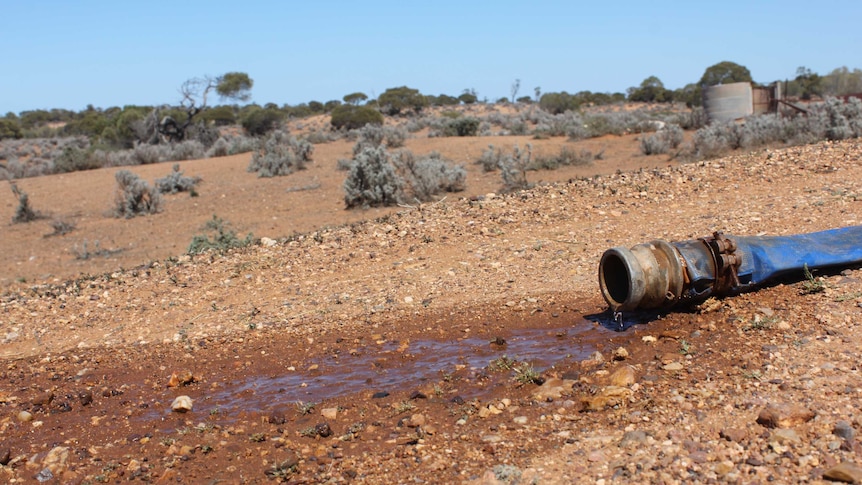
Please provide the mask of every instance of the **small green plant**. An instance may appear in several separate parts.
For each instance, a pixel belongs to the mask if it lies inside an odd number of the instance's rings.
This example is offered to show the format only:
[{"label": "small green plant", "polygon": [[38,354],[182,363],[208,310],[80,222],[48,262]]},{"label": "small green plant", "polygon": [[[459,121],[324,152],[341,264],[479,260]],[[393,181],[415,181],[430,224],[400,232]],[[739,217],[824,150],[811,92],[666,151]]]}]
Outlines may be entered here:
[{"label": "small green plant", "polygon": [[257,172],[259,177],[268,177],[288,175],[299,170],[303,170],[311,159],[314,148],[312,144],[304,140],[300,140],[281,131],[275,131],[268,138],[260,149],[254,152],[247,171],[252,172]]},{"label": "small green plant", "polygon": [[300,436],[307,437],[315,437],[318,435],[318,431],[316,427],[314,426],[310,426],[299,431]]},{"label": "small green plant", "polygon": [[693,353],[690,343],[684,339],[683,338],[680,342],[680,353],[684,355],[692,355]]},{"label": "small green plant", "polygon": [[862,292],[855,292],[847,294],[838,296],[833,300],[836,302],[841,302],[853,300],[857,299],[861,297],[862,297]]},{"label": "small green plant", "polygon": [[255,433],[249,436],[249,441],[251,442],[255,442],[257,443],[266,441],[266,435],[263,433]]},{"label": "small green plant", "polygon": [[515,379],[520,385],[533,384],[537,384],[541,382],[541,378],[539,373],[534,368],[531,364],[525,362],[514,368],[515,374]]},{"label": "small green plant", "polygon": [[746,379],[758,380],[758,381],[762,380],[762,376],[761,372],[757,370],[752,370],[754,371],[748,371],[743,373],[743,377],[748,378]]},{"label": "small green plant", "polygon": [[309,402],[297,401],[295,405],[297,412],[301,415],[307,415],[311,413],[314,409],[317,404],[313,402]]},{"label": "small green plant", "polygon": [[505,355],[491,361],[489,366],[491,370],[500,371],[506,371],[511,370],[515,367],[516,361]]},{"label": "small green plant", "polygon": [[52,232],[44,236],[46,237],[61,236],[69,233],[73,231],[76,227],[75,223],[71,221],[61,218],[56,218],[51,221],[50,225],[52,228]]},{"label": "small green plant", "polygon": [[764,318],[759,315],[757,315],[751,323],[743,326],[743,331],[751,331],[766,330],[772,328],[773,325],[779,321],[779,317],[772,317]]},{"label": "small green plant", "polygon": [[502,192],[513,192],[519,190],[526,189],[531,186],[527,180],[526,173],[531,164],[532,156],[532,145],[528,143],[524,152],[517,146],[514,147],[512,155],[503,157],[498,163],[503,181]]},{"label": "small green plant", "polygon": [[400,414],[411,411],[417,407],[414,404],[408,401],[403,401],[395,406],[395,413]]},{"label": "small green plant", "polygon": [[802,284],[802,294],[813,294],[823,292],[827,287],[825,282],[821,279],[815,278],[810,271],[806,263],[803,267],[803,272],[805,279]]},{"label": "small green plant", "polygon": [[266,472],[266,475],[271,478],[281,480],[285,479],[297,471],[297,463],[292,460],[287,460],[282,462],[274,464],[272,468]]},{"label": "small green plant", "polygon": [[219,252],[223,252],[233,248],[238,248],[247,246],[253,242],[253,236],[250,232],[243,240],[238,238],[235,231],[229,228],[229,223],[214,215],[213,218],[205,224],[204,229],[216,232],[215,233],[212,240],[206,235],[194,235],[187,252],[190,254],[197,254],[212,250]]}]

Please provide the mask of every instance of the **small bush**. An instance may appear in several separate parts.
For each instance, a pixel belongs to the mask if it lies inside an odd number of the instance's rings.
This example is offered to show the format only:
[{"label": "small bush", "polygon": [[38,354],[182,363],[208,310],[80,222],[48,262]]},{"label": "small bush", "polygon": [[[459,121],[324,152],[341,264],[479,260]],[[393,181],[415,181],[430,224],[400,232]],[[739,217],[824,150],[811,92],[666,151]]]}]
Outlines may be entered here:
[{"label": "small bush", "polygon": [[434,196],[442,192],[458,192],[465,190],[466,170],[461,166],[455,165],[451,162],[442,158],[439,153],[433,152],[417,159],[411,151],[400,151],[395,158],[395,163],[400,172],[403,173],[406,184],[413,198],[420,202],[426,202],[434,199]]},{"label": "small bush", "polygon": [[355,156],[343,186],[345,191],[345,201],[347,208],[394,205],[402,201],[404,182],[397,174],[388,152],[381,146],[365,146]]},{"label": "small bush", "polygon": [[224,137],[220,137],[210,148],[205,155],[209,158],[219,157],[223,157],[229,155],[230,144]]},{"label": "small bush", "polygon": [[135,174],[127,170],[119,170],[115,175],[116,180],[118,185],[115,199],[114,214],[117,217],[131,218],[140,215],[159,213],[162,207],[162,198],[159,191],[150,186],[147,182],[141,179]]},{"label": "small bush", "polygon": [[240,123],[249,135],[256,136],[264,135],[278,128],[278,124],[282,121],[284,114],[276,108],[257,108],[248,110],[241,118]]},{"label": "small bush", "polygon": [[665,127],[648,136],[641,137],[640,144],[641,152],[646,155],[664,154],[669,152],[672,149],[677,149],[682,142],[684,135],[682,128],[677,125],[666,125]]},{"label": "small bush", "polygon": [[280,131],[276,131],[268,137],[262,148],[254,153],[247,170],[251,172],[257,172],[259,177],[269,177],[287,175],[299,170],[304,170],[307,162],[311,161],[311,156],[313,152],[313,145],[306,141],[297,139]]},{"label": "small bush", "polygon": [[33,210],[29,202],[29,197],[27,193],[19,189],[15,183],[10,182],[10,187],[14,195],[19,201],[12,219],[12,223],[27,223],[44,217],[39,213]]},{"label": "small bush", "polygon": [[195,235],[192,240],[188,249],[188,254],[199,254],[208,251],[224,252],[229,249],[243,247],[247,246],[255,240],[250,232],[243,240],[238,238],[235,231],[229,228],[230,224],[213,214],[213,218],[204,225],[204,229],[214,232],[212,240],[206,235]]},{"label": "small bush", "polygon": [[157,190],[163,194],[175,194],[181,192],[190,192],[194,194],[194,190],[197,184],[202,181],[200,177],[186,177],[180,170],[179,164],[174,164],[171,173],[164,178],[156,179],[155,184]]},{"label": "small bush", "polygon": [[531,164],[532,154],[532,144],[526,144],[526,152],[522,151],[518,146],[514,147],[512,155],[506,155],[500,160],[499,165],[503,182],[502,192],[511,192],[524,189],[531,187],[526,178],[526,172],[529,168]]},{"label": "small bush", "polygon": [[72,221],[67,220],[62,218],[54,218],[50,223],[51,229],[52,227],[52,232],[44,236],[46,237],[59,236],[67,234],[71,232],[76,228],[76,224]]},{"label": "small bush", "polygon": [[498,169],[503,156],[502,151],[498,149],[495,150],[493,145],[489,144],[487,149],[483,151],[482,155],[480,157],[476,162],[477,164],[481,165],[484,172],[491,172]]}]

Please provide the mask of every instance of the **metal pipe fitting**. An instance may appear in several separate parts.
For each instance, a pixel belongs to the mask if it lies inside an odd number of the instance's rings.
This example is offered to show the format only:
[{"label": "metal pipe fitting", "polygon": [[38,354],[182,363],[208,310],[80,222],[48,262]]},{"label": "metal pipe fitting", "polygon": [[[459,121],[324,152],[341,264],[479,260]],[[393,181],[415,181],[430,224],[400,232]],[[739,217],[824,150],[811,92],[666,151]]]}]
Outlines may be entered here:
[{"label": "metal pipe fitting", "polygon": [[862,225],[812,233],[789,236],[754,236],[744,237],[726,236],[717,232],[710,237],[671,243],[659,240],[637,245],[631,248],[615,247],[604,252],[599,265],[599,282],[602,294],[613,311],[668,308],[680,303],[695,303],[712,296],[726,296],[752,290],[778,277],[797,274],[801,277],[805,266],[811,269],[862,264]]}]

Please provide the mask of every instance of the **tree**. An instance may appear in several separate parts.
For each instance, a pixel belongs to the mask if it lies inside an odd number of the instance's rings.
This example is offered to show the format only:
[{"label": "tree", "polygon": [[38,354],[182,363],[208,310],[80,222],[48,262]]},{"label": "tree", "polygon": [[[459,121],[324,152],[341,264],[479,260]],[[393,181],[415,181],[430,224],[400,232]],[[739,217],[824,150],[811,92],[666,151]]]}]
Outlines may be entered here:
[{"label": "tree", "polygon": [[511,99],[511,103],[515,103],[517,95],[519,91],[521,82],[520,79],[515,79],[515,80],[512,84],[510,89]]},{"label": "tree", "polygon": [[476,94],[474,90],[465,89],[464,91],[458,98],[459,101],[467,105],[476,103],[478,99]]},{"label": "tree", "polygon": [[797,69],[795,81],[798,85],[800,89],[800,95],[803,100],[810,100],[815,95],[819,96],[822,95],[822,77],[808,69],[802,66]]},{"label": "tree", "polygon": [[[185,137],[187,128],[192,124],[194,117],[206,108],[209,95],[213,90],[222,100],[247,101],[252,97],[250,91],[253,85],[253,81],[246,73],[238,72],[229,72],[223,75],[215,77],[208,76],[190,79],[184,82],[180,89],[182,97],[180,104],[181,109],[185,111],[186,119],[181,123],[171,116],[164,116],[158,123],[157,130],[160,135],[169,141],[182,141]],[[158,107],[155,112],[158,116]]]},{"label": "tree", "polygon": [[738,82],[752,82],[752,78],[749,70],[744,66],[728,61],[722,61],[706,69],[699,83],[702,86],[712,86],[722,84],[726,84]]},{"label": "tree", "polygon": [[833,70],[828,74],[823,77],[823,94],[834,96],[838,96],[862,92],[862,70],[855,68],[851,71],[845,66]]},{"label": "tree", "polygon": [[4,118],[0,120],[0,140],[7,139],[19,139],[23,136],[21,128],[19,124],[15,119]]},{"label": "tree", "polygon": [[385,91],[378,98],[378,104],[383,112],[390,115],[398,115],[402,110],[411,109],[415,112],[419,112],[424,107],[428,106],[428,100],[417,90],[405,86],[394,88],[390,88]]},{"label": "tree", "polygon": [[330,122],[334,128],[339,129],[343,128],[348,130],[361,128],[367,124],[382,125],[384,121],[383,116],[379,111],[369,106],[356,106],[349,104],[343,104],[332,110]]},{"label": "tree", "polygon": [[361,92],[354,92],[346,95],[342,98],[345,103],[356,106],[361,104],[367,100],[368,96]]},{"label": "tree", "polygon": [[539,103],[541,108],[553,114],[560,114],[566,111],[576,111],[580,105],[580,101],[578,97],[571,95],[564,91],[559,93],[546,93],[541,96]]},{"label": "tree", "polygon": [[644,79],[638,88],[629,88],[629,94],[628,98],[630,101],[651,103],[652,102],[668,102],[673,100],[673,93],[665,88],[661,80],[655,76],[650,76]]}]

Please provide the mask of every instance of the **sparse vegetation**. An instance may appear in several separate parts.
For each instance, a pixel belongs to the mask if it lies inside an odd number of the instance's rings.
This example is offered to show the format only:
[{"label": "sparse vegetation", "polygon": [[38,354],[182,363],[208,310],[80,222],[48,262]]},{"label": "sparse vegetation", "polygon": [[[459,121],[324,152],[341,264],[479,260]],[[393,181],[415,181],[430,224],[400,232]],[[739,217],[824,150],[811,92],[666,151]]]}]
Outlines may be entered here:
[{"label": "sparse vegetation", "polygon": [[373,147],[365,145],[355,156],[350,166],[349,173],[344,183],[345,201],[347,208],[395,205],[403,200],[404,180],[397,174],[390,155],[382,146]]},{"label": "sparse vegetation", "polygon": [[803,272],[805,280],[802,283],[802,294],[813,294],[822,292],[826,290],[827,286],[824,280],[820,278],[815,278],[808,268],[807,264],[803,264]]},{"label": "sparse vegetation", "polygon": [[641,137],[640,144],[641,152],[646,155],[667,154],[671,149],[677,149],[682,142],[684,136],[682,128],[675,124],[671,124],[663,127],[651,135]]},{"label": "sparse vegetation", "polygon": [[204,225],[204,229],[215,233],[211,239],[206,235],[195,235],[192,240],[187,251],[190,254],[197,254],[209,251],[223,252],[233,248],[238,248],[247,246],[253,242],[253,236],[250,232],[243,240],[237,236],[235,231],[229,228],[229,223],[214,215],[213,218]]}]

